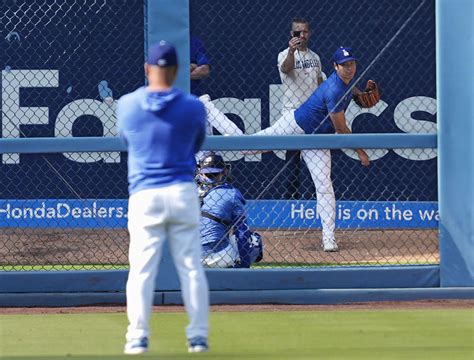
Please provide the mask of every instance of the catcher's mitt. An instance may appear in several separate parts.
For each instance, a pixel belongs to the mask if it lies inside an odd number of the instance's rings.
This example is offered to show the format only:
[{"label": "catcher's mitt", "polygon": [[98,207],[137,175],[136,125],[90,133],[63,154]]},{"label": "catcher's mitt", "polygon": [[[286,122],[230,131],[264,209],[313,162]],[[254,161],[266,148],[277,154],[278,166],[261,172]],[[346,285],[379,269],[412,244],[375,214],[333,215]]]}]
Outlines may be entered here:
[{"label": "catcher's mitt", "polygon": [[363,92],[353,95],[353,98],[357,105],[363,108],[370,108],[376,105],[380,99],[380,91],[378,85],[372,80],[368,80],[365,90]]}]

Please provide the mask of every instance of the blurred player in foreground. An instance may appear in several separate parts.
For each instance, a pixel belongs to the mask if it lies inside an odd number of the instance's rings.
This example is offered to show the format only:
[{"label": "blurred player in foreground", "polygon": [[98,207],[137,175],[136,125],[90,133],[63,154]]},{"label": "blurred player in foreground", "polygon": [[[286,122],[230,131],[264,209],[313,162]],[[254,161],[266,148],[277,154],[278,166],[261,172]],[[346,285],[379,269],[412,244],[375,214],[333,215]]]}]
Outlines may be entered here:
[{"label": "blurred player in foreground", "polygon": [[[306,134],[350,134],[351,130],[347,127],[345,112],[353,96],[362,92],[354,87],[350,90],[353,85],[357,67],[357,59],[350,48],[340,47],[335,52],[333,56],[333,65],[335,70],[312,94],[306,101],[295,110],[284,114],[270,127],[258,132],[252,135],[283,135]],[[331,179],[331,154],[329,149],[306,149],[302,151],[302,156],[310,173],[315,186],[317,201],[317,210],[322,222],[322,244],[323,250],[329,252],[338,251],[338,246],[335,239],[335,196]],[[370,162],[367,153],[362,149],[356,149],[357,154],[363,166],[368,166]]]},{"label": "blurred player in foreground", "polygon": [[189,352],[207,352],[209,300],[208,283],[200,260],[201,250],[199,235],[200,206],[194,181],[196,152],[200,149],[205,137],[206,112],[202,103],[194,96],[188,95],[173,87],[177,73],[177,57],[175,48],[164,40],[150,47],[145,68],[149,85],[123,96],[119,101],[117,112],[119,133],[126,142],[128,151],[129,211],[128,228],[130,235],[129,261],[130,269],[126,288],[128,324],[124,354],[142,354],[148,350],[149,324],[153,302],[154,288],[164,242],[168,241],[171,253],[180,281],[183,300],[190,322],[186,329]]},{"label": "blurred player in foreground", "polygon": [[199,194],[201,201],[201,218],[200,227],[202,247],[202,262],[205,267],[216,268],[249,268],[252,264],[261,260],[263,256],[263,249],[262,238],[258,233],[250,231],[247,221],[245,207],[245,200],[239,190],[226,182],[231,170],[221,156],[213,152],[208,152],[199,162],[196,180],[199,187]]}]

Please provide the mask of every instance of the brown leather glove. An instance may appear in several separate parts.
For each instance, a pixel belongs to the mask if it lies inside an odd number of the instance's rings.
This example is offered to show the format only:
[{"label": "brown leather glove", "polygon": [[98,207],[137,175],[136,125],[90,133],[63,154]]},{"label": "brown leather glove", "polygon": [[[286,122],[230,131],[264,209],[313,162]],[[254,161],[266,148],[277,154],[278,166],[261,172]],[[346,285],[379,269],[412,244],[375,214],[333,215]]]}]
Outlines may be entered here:
[{"label": "brown leather glove", "polygon": [[366,87],[364,91],[358,94],[353,94],[353,98],[357,105],[363,108],[370,108],[376,105],[380,99],[380,90],[377,84],[372,80],[368,80]]}]

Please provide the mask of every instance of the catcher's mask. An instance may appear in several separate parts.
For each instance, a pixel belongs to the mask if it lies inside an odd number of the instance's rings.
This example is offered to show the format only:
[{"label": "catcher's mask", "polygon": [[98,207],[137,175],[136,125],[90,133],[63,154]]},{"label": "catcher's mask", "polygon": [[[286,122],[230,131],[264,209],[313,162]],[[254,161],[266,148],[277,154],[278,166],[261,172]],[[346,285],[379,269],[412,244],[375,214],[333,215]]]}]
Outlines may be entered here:
[{"label": "catcher's mask", "polygon": [[213,152],[210,152],[201,159],[198,164],[198,172],[196,178],[196,180],[201,189],[202,190],[206,191],[213,187],[223,183],[226,179],[230,172],[230,165],[226,164],[223,158],[219,155]]}]

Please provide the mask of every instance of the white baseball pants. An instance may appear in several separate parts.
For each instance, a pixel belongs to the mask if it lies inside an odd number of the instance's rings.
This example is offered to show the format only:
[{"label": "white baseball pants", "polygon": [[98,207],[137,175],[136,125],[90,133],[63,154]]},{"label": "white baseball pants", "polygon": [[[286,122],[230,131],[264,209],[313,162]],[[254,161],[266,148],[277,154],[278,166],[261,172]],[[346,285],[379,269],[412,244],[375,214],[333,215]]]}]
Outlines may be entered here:
[{"label": "white baseball pants", "polygon": [[218,252],[206,254],[206,255],[202,260],[204,267],[209,268],[226,268],[233,267],[240,259],[237,242],[235,235],[229,235],[229,242],[228,246]]},{"label": "white baseball pants", "polygon": [[[323,243],[334,241],[336,204],[334,191],[331,179],[331,154],[329,149],[303,149],[301,152],[302,157],[306,164],[310,173],[315,186],[317,201],[317,211],[322,223]],[[305,134],[304,130],[299,127],[294,117],[294,111],[287,111],[271,126],[252,135],[296,135]]]},{"label": "white baseball pants", "polygon": [[164,240],[168,241],[170,250],[180,281],[183,301],[189,317],[190,322],[186,329],[186,338],[192,338],[197,336],[208,337],[209,293],[207,279],[201,263],[201,249],[199,229],[200,208],[195,183],[179,183],[164,187],[140,191],[132,195],[129,200],[128,225],[130,236],[129,258],[130,268],[126,289],[127,303],[127,313],[129,321],[126,337],[128,341],[150,335],[149,322],[151,314],[156,277],[161,259]]},{"label": "white baseball pants", "polygon": [[225,114],[215,107],[211,100],[209,95],[206,94],[199,97],[199,99],[204,105],[206,109],[207,115],[207,129],[206,131],[208,135],[212,135],[212,127],[216,128],[222,135],[243,135],[243,133],[237,125],[228,118]]}]

